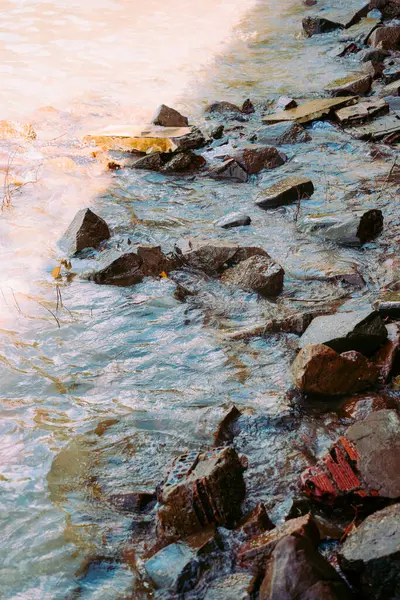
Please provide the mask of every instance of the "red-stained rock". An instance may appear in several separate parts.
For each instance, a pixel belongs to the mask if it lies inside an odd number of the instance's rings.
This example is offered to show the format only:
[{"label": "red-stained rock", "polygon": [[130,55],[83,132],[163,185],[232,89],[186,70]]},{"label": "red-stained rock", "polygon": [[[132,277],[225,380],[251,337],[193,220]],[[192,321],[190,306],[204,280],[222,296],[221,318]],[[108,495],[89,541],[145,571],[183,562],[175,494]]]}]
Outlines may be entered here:
[{"label": "red-stained rock", "polygon": [[383,392],[378,393],[374,392],[365,392],[367,393],[356,394],[345,400],[340,409],[340,414],[346,418],[350,418],[356,421],[362,420],[369,416],[371,413],[388,408],[394,408],[395,404],[394,400]]},{"label": "red-stained rock", "polygon": [[301,484],[303,491],[315,500],[329,504],[333,504],[341,498],[355,496],[358,502],[366,498],[380,498],[388,500],[393,500],[400,497],[400,473],[398,467],[400,463],[400,416],[393,410],[381,410],[370,415],[364,420],[349,427],[344,436],[340,437],[333,445],[327,454],[314,466],[306,470],[301,477]]},{"label": "red-stained rock", "polygon": [[243,477],[243,467],[235,450],[230,447],[226,447],[203,453],[192,452],[179,457],[174,461],[172,469],[159,494],[159,501],[160,507],[158,513],[157,532],[160,537],[170,538],[193,534],[214,523],[227,527],[233,527],[242,515],[241,507],[245,494],[245,485]]},{"label": "red-stained rock", "polygon": [[237,562],[240,567],[248,569],[253,573],[260,574],[264,571],[266,564],[278,542],[288,536],[305,537],[309,538],[315,548],[319,542],[319,531],[311,515],[309,514],[298,518],[290,520],[275,528],[256,537],[239,547],[237,555]]},{"label": "red-stained rock", "polygon": [[390,377],[397,357],[399,353],[400,345],[400,323],[391,323],[385,326],[388,332],[388,337],[387,341],[377,352],[372,358],[373,361],[379,369],[379,379],[381,383],[386,383]]},{"label": "red-stained rock", "polygon": [[292,368],[293,377],[296,385],[303,392],[312,394],[333,396],[353,393],[367,389],[377,382],[379,374],[379,368],[357,351],[350,351],[339,354],[332,349],[322,344],[312,344],[304,347],[300,352],[294,362]]}]

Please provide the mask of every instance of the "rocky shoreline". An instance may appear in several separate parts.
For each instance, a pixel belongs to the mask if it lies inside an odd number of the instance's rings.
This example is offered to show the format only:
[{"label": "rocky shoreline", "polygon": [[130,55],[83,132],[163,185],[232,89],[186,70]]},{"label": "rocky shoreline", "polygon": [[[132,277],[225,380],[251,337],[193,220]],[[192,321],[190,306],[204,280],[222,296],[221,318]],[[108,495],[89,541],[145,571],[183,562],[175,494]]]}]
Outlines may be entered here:
[{"label": "rocky shoreline", "polygon": [[[286,395],[286,405],[275,421],[295,445],[301,438],[301,452],[274,472],[267,455],[278,450],[269,442],[268,425],[232,404],[224,408],[207,446],[176,456],[157,489],[110,495],[107,501],[115,510],[150,524],[145,546],[136,552],[135,541],[114,560],[128,563],[138,578],[134,598],[229,600],[340,600],[347,599],[400,600],[400,395],[400,261],[393,260],[387,280],[373,306],[340,309],[335,305],[279,311],[253,327],[221,332],[224,340],[235,345],[259,338],[291,335],[293,385]],[[84,138],[94,157],[118,178],[127,168],[189,180],[222,182],[255,188],[254,206],[262,212],[293,208],[296,232],[319,242],[364,253],[367,262],[370,242],[376,242],[386,227],[385,212],[378,205],[332,213],[303,214],[302,210],[320,191],[312,179],[294,169],[267,186],[259,186],[259,174],[290,166],[291,159],[282,148],[313,143],[313,125],[324,124],[382,153],[396,151],[400,140],[400,4],[398,0],[373,0],[354,11],[330,7],[326,1],[305,0],[311,11],[299,26],[305,39],[339,32],[338,43],[329,54],[349,61],[349,76],[333,82],[315,98],[280,97],[261,107],[246,98],[240,107],[224,100],[208,105],[202,123],[190,124],[188,118],[173,108],[161,104],[152,121],[140,128],[107,129],[89,134]],[[148,278],[170,280],[173,299],[204,310],[204,299],[199,291],[206,281],[251,294],[276,306],[289,271],[263,246],[221,239],[184,239],[172,249],[136,243],[133,235],[121,243],[105,220],[90,208],[80,210],[60,241],[60,262],[52,274],[59,285],[78,275],[88,285],[135,286]],[[364,274],[350,264],[346,270],[333,268],[309,278],[339,287],[344,299],[366,286]],[[329,450],[318,451],[318,424],[312,440],[302,430],[302,419],[308,420],[310,407],[332,426]],[[252,219],[245,210],[227,214],[213,224],[218,233],[249,227]],[[251,488],[270,477],[269,503],[248,501],[248,474],[256,474]],[[262,426],[265,446],[252,448],[251,434]],[[86,572],[108,558],[90,557],[82,570]],[[281,519],[272,518],[277,497],[285,507]],[[387,184],[399,165],[388,161]],[[280,485],[284,475],[291,481],[289,487]],[[86,259],[94,258],[88,269]]]}]

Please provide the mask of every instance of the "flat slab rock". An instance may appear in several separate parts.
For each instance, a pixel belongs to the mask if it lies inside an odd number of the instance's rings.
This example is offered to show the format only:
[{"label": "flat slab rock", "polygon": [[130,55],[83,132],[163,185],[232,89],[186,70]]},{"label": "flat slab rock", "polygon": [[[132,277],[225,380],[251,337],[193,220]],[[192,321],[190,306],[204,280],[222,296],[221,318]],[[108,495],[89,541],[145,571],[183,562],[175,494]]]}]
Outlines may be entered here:
[{"label": "flat slab rock", "polygon": [[374,303],[374,307],[379,313],[383,318],[388,317],[396,319],[400,319],[400,291],[391,291],[384,294]]},{"label": "flat slab rock", "polygon": [[146,126],[115,126],[111,125],[103,129],[89,134],[84,139],[83,141],[94,142],[98,145],[108,149],[127,151],[133,150],[144,153],[153,152],[170,152],[176,150],[178,147],[174,140],[186,136],[193,131],[188,127],[164,127],[152,125]]},{"label": "flat slab rock", "polygon": [[304,492],[317,501],[332,504],[344,497],[355,496],[358,503],[369,498],[382,498],[388,500],[397,500],[400,496],[400,473],[398,468],[400,457],[400,417],[396,411],[385,409],[372,413],[365,419],[349,427],[343,436],[336,441],[326,455],[318,461],[316,465],[306,470],[301,477],[301,485]]},{"label": "flat slab rock", "polygon": [[359,586],[366,597],[375,600],[397,600],[400,596],[400,504],[395,504],[377,512],[371,515],[348,537],[339,553],[339,560],[341,567],[351,582]]},{"label": "flat slab rock", "polygon": [[357,139],[369,141],[379,141],[386,137],[400,132],[400,119],[395,114],[391,113],[390,114],[380,117],[369,123],[348,129],[345,131]]},{"label": "flat slab rock", "polygon": [[358,98],[354,97],[338,97],[336,98],[327,98],[310,101],[300,105],[296,108],[279,112],[274,114],[265,116],[262,120],[266,123],[276,123],[284,121],[294,121],[300,124],[308,123],[329,116],[334,109],[338,109],[356,103]]},{"label": "flat slab rock", "polygon": [[367,389],[377,383],[380,369],[359,352],[349,351],[339,354],[327,346],[320,344],[311,344],[303,347],[292,365],[293,378],[297,388],[303,392],[310,394],[329,396],[346,395]]},{"label": "flat slab rock", "polygon": [[332,96],[339,96],[350,95],[350,96],[366,94],[370,91],[372,84],[372,75],[356,73],[357,74],[351,74],[344,78],[333,81],[325,90]]},{"label": "flat slab rock", "polygon": [[339,312],[333,315],[321,316],[315,318],[300,339],[299,343],[300,349],[312,344],[322,344],[327,346],[339,353],[346,352],[352,350],[360,352],[369,357],[384,344],[387,338],[387,331],[381,318],[377,311],[371,308],[348,312]]},{"label": "flat slab rock", "polygon": [[288,177],[276,183],[267,189],[258,194],[255,201],[256,205],[262,208],[274,208],[309,198],[314,192],[314,186],[312,182],[309,178],[299,176],[297,177]]},{"label": "flat slab rock", "polygon": [[267,297],[273,297],[279,295],[283,289],[284,275],[284,269],[270,257],[260,256],[253,256],[224,272],[221,279],[225,283],[235,285],[248,292],[255,292]]},{"label": "flat slab rock", "polygon": [[389,105],[385,100],[377,98],[365,101],[352,106],[343,108],[335,112],[335,114],[340,123],[345,126],[351,126],[384,114],[389,113]]}]

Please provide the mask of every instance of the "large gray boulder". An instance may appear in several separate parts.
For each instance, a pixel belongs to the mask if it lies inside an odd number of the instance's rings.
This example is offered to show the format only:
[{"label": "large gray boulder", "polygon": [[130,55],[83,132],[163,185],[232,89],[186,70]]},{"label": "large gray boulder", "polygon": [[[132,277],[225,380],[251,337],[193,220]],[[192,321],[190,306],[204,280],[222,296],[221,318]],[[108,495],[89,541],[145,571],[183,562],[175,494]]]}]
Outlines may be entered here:
[{"label": "large gray boulder", "polygon": [[68,256],[73,256],[86,248],[97,248],[101,242],[110,238],[110,232],[107,224],[104,220],[89,209],[88,208],[79,210],[61,239],[59,244],[62,250],[66,252]]},{"label": "large gray boulder", "polygon": [[333,315],[321,316],[315,318],[300,339],[299,344],[301,348],[311,344],[323,344],[331,348],[340,354],[341,353],[353,350],[361,353],[366,356],[370,356],[380,347],[384,344],[387,338],[387,331],[381,318],[377,311],[370,309],[362,309],[362,310],[347,312],[339,312]]},{"label": "large gray boulder", "polygon": [[351,582],[361,589],[364,598],[375,600],[398,600],[400,596],[400,504],[394,504],[369,516],[347,539],[339,553],[339,559],[341,567]]}]

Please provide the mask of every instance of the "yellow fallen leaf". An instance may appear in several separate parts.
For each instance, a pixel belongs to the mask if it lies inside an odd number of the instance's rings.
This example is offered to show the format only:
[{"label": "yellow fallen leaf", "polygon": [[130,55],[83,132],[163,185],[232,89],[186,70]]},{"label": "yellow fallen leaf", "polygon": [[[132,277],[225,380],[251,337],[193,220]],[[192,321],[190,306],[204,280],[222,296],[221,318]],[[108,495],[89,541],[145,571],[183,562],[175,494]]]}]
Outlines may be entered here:
[{"label": "yellow fallen leaf", "polygon": [[61,268],[59,265],[52,270],[52,275],[54,279],[60,279],[61,277]]},{"label": "yellow fallen leaf", "polygon": [[168,278],[168,275],[163,271],[162,273],[161,271],[160,277],[163,278]]}]

